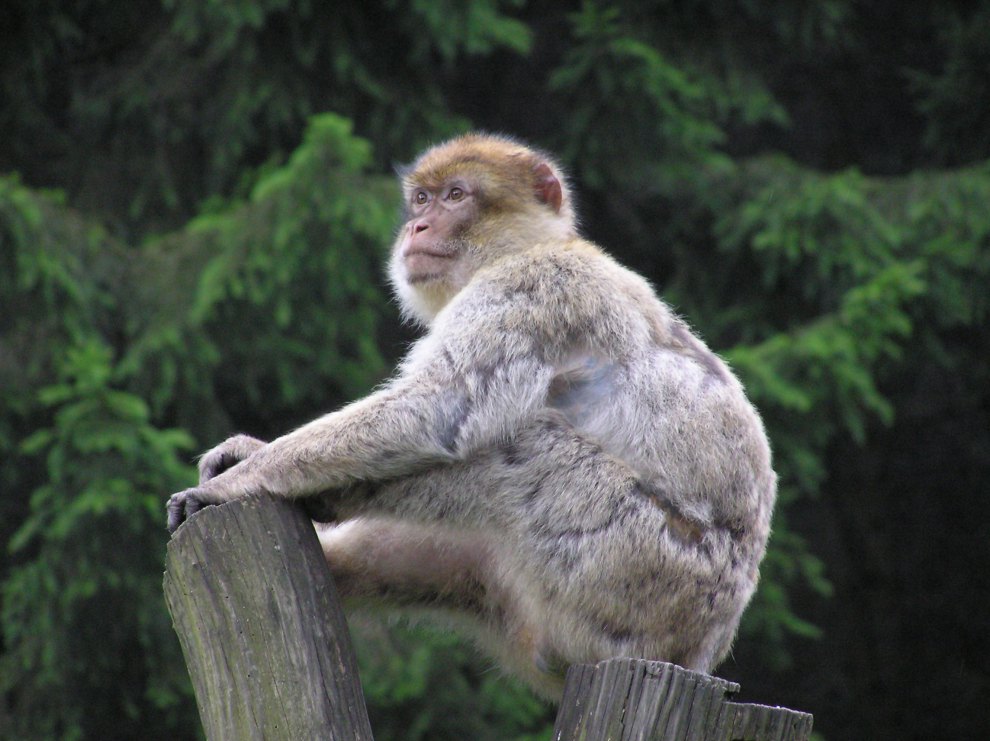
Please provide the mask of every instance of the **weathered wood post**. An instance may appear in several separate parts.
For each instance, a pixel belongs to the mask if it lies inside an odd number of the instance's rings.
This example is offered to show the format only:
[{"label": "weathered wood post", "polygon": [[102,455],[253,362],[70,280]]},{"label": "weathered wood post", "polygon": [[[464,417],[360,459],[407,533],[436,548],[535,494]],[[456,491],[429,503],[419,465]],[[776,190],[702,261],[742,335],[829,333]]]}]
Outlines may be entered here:
[{"label": "weathered wood post", "polygon": [[[182,526],[169,543],[164,584],[166,598],[192,680],[203,725],[209,741],[255,739],[282,741],[301,739],[372,739],[347,625],[330,574],[311,523],[295,504],[266,497],[249,497],[201,511]],[[570,667],[554,733],[554,741],[806,741],[811,733],[812,716],[792,710],[730,702],[739,685],[670,664],[632,659],[613,659],[596,664]]]},{"label": "weathered wood post", "polygon": [[568,671],[563,699],[558,712],[553,738],[558,741],[804,741],[810,737],[813,719],[811,715],[783,708],[730,702],[729,698],[739,690],[740,685],[708,675],[690,671],[669,663],[631,659],[611,659],[595,665],[574,665]]},{"label": "weathered wood post", "polygon": [[271,741],[307,739],[372,739],[371,732],[349,634],[332,579],[310,521],[295,504],[266,497],[249,497],[202,511],[185,523],[169,541],[164,582],[165,596],[191,676],[206,736],[210,741],[260,739]]}]

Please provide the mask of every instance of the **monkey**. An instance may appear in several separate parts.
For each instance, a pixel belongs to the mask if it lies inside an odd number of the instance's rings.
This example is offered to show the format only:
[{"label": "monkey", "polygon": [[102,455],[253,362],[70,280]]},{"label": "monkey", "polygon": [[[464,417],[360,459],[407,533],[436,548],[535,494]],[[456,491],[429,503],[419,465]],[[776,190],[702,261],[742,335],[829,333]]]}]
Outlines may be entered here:
[{"label": "monkey", "polygon": [[580,235],[570,185],[555,159],[510,137],[476,132],[434,145],[400,173],[405,213],[390,255],[388,275],[405,317],[425,329],[389,380],[369,395],[267,443],[239,434],[202,456],[199,485],[173,495],[167,506],[170,533],[201,508],[254,492],[300,499],[322,514],[318,536],[339,591],[348,605],[374,605],[433,614],[465,633],[505,668],[548,699],[560,698],[566,667],[619,656],[663,660],[706,673],[726,657],[756,585],[770,530],[777,479],[763,422],[730,367],[697,336],[644,279]]}]

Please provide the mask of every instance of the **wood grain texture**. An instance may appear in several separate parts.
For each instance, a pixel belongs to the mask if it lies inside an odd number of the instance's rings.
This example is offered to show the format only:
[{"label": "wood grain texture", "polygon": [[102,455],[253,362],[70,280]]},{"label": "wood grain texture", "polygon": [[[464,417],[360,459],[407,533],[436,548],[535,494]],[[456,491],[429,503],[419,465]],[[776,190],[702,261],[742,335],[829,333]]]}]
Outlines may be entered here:
[{"label": "wood grain texture", "polygon": [[202,510],[181,526],[169,543],[164,581],[165,598],[190,672],[206,736],[211,741],[223,739],[372,739],[347,625],[328,569],[310,520],[294,504],[265,497],[248,497]]},{"label": "wood grain texture", "polygon": [[715,677],[686,670],[673,664],[633,659],[613,659],[594,665],[575,665],[568,672],[564,695],[557,718],[553,738],[557,741],[802,741],[810,737],[813,719],[811,715],[784,708],[735,703],[728,699],[739,691],[739,685]]}]

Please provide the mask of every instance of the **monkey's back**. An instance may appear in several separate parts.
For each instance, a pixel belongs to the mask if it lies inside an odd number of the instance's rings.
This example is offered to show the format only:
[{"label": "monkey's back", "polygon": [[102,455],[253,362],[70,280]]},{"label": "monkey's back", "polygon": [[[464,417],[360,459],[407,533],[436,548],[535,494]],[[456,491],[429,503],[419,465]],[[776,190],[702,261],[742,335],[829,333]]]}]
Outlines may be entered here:
[{"label": "monkey's back", "polygon": [[772,470],[770,448],[762,421],[727,364],[704,344],[637,273],[627,270],[593,244],[577,238],[568,243],[537,246],[482,273],[480,292],[516,297],[520,324],[529,321],[533,347],[553,370],[546,397],[547,406],[561,411],[574,427],[624,461],[687,513],[707,526],[719,522],[753,530],[756,537],[766,539],[777,480]]},{"label": "monkey's back", "polygon": [[[530,312],[533,342],[552,369],[545,406],[562,414],[575,430],[632,469],[657,518],[630,519],[627,543],[615,547],[616,581],[633,562],[652,559],[667,561],[666,584],[648,586],[635,598],[639,620],[657,625],[657,652],[706,671],[728,651],[741,613],[756,587],[759,563],[764,555],[776,490],[769,445],[761,420],[734,374],[655,293],[648,283],[587,242],[576,240],[565,247],[536,248],[517,260],[508,259],[481,278],[491,283],[483,289],[517,297],[521,310]],[[678,645],[680,653],[671,657],[671,645]],[[675,623],[684,634],[672,634]]]}]

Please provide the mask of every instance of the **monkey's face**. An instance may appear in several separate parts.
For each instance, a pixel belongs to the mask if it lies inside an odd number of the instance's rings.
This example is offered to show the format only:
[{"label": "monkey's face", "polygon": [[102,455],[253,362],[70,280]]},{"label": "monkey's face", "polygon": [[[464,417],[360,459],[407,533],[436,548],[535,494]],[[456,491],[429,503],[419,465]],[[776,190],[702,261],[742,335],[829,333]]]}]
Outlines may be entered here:
[{"label": "monkey's face", "polygon": [[405,281],[414,286],[437,281],[448,283],[456,279],[467,250],[467,241],[463,238],[478,216],[477,189],[465,179],[455,178],[435,188],[419,187],[412,190],[407,206],[409,217],[400,232],[393,258],[401,263]]},{"label": "monkey's face", "polygon": [[477,235],[474,229],[481,217],[479,184],[470,179],[459,175],[434,183],[416,185],[407,189],[405,210],[407,218],[400,230],[391,255],[390,277],[406,314],[427,325],[445,304],[467,284],[477,268]]},{"label": "monkey's face", "polygon": [[565,239],[574,235],[574,217],[567,202],[558,167],[540,154],[507,138],[471,133],[429,149],[402,176],[406,218],[394,245],[390,265],[390,277],[406,314],[428,325],[441,309],[460,291],[483,265],[491,265],[506,256],[525,250],[540,239]]}]

